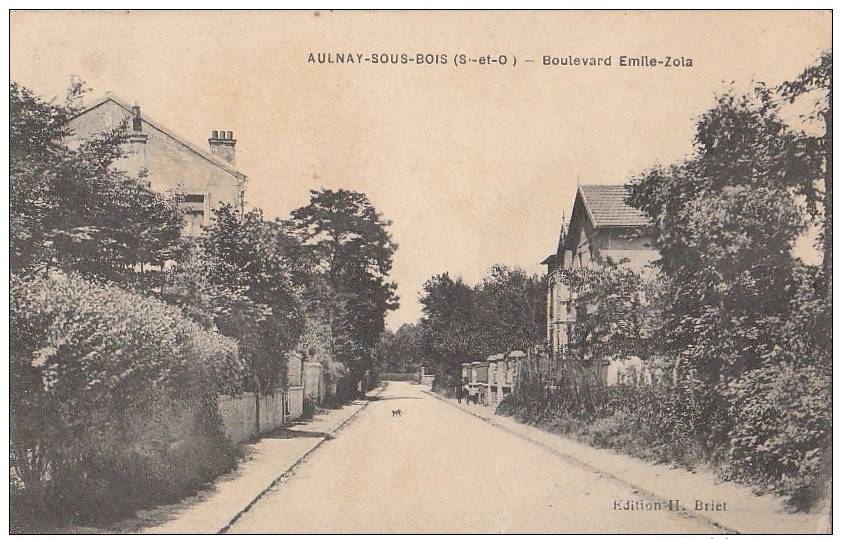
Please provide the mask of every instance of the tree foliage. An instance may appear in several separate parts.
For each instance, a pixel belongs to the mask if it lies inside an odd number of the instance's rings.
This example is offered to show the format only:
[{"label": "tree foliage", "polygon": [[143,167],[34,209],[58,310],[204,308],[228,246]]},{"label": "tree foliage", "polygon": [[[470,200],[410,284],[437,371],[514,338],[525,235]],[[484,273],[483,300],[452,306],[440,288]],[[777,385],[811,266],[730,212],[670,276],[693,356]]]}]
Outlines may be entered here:
[{"label": "tree foliage", "polygon": [[[820,95],[807,117],[824,119],[829,128],[830,56],[829,52],[798,78],[771,91],[761,84],[753,96],[725,94],[698,121],[693,155],[682,163],[667,168],[658,166],[633,179],[629,202],[650,217],[663,275],[663,308],[658,336],[665,349],[681,362],[684,372],[702,382],[699,390],[715,396],[704,439],[728,455],[733,474],[765,482],[792,494],[794,499],[807,500],[818,477],[818,459],[830,419],[830,408],[808,404],[812,393],[828,400],[831,363],[830,255],[830,155],[829,131],[817,138],[795,130],[782,118],[781,103],[815,91]],[[815,222],[823,223],[823,267],[811,268],[791,253],[795,240]],[[786,440],[806,423],[811,425],[796,444]]]},{"label": "tree foliage", "polygon": [[566,285],[574,291],[576,320],[571,341],[571,351],[576,357],[586,360],[633,356],[648,360],[663,352],[659,337],[664,297],[662,275],[644,275],[631,269],[621,262],[617,264],[599,264],[568,271],[562,277]]},{"label": "tree foliage", "polygon": [[487,274],[475,288],[479,303],[481,326],[487,342],[496,352],[514,350],[526,350],[544,340],[546,332],[546,278],[536,275],[530,275],[519,268],[511,268],[497,263],[490,268]]},{"label": "tree foliage", "polygon": [[389,280],[393,256],[397,247],[388,231],[389,222],[380,214],[363,193],[344,190],[321,189],[312,191],[309,204],[293,211],[287,225],[301,245],[302,257],[307,259],[315,269],[306,296],[311,314],[319,319],[329,330],[329,342],[332,358],[345,364],[357,382],[372,368],[373,351],[384,329],[385,313],[398,307],[396,285]]},{"label": "tree foliage", "polygon": [[433,367],[425,359],[421,345],[419,326],[415,324],[402,324],[397,331],[385,330],[375,348],[375,363],[378,373],[411,373],[418,372],[422,366]]},{"label": "tree foliage", "polygon": [[822,122],[823,133],[817,135],[801,132],[797,134],[793,154],[806,165],[795,178],[799,192],[806,198],[811,216],[822,224],[823,271],[822,285],[828,299],[832,301],[832,195],[833,171],[832,50],[827,50],[817,60],[794,79],[781,84],[778,89],[778,93],[792,104],[799,100],[813,98],[808,105],[808,112],[800,117],[808,125]]},{"label": "tree foliage", "polygon": [[10,267],[17,274],[41,272],[56,268],[83,273],[97,279],[146,288],[160,284],[160,269],[166,261],[178,258],[182,217],[178,205],[179,193],[160,194],[150,191],[142,178],[128,177],[114,166],[122,156],[122,144],[125,126],[84,141],[73,151],[64,144],[70,134],[69,122],[78,111],[73,107],[45,101],[17,83],[11,83],[10,92]]},{"label": "tree foliage", "polygon": [[304,326],[300,288],[307,271],[296,257],[295,243],[278,223],[266,222],[258,209],[243,213],[229,204],[222,204],[213,211],[213,218],[203,232],[193,253],[170,273],[167,296],[171,302],[178,304],[199,323],[216,326],[224,334],[237,339],[240,344],[240,352],[249,366],[252,375],[247,387],[266,392],[282,386],[286,380],[287,353],[296,345]]},{"label": "tree foliage", "polygon": [[[77,276],[54,275],[48,278],[12,279],[10,314],[10,393],[11,419],[10,448],[13,492],[25,494],[23,502],[40,518],[73,516],[87,520],[117,516],[152,501],[168,501],[202,485],[233,465],[233,457],[226,452],[216,400],[218,394],[238,391],[243,370],[236,342],[195,324],[164,303],[114,286],[94,284]],[[182,460],[190,451],[195,465],[187,466]],[[184,439],[182,450],[172,449],[171,442]]]},{"label": "tree foliage", "polygon": [[422,351],[434,366],[438,384],[453,385],[459,382],[461,375],[461,363],[484,359],[493,354],[515,350],[525,350],[543,342],[546,329],[546,293],[544,279],[538,276],[530,276],[520,269],[495,264],[482,281],[472,288],[459,278],[454,279],[447,273],[432,276],[425,284],[422,295],[423,317],[418,326]]}]

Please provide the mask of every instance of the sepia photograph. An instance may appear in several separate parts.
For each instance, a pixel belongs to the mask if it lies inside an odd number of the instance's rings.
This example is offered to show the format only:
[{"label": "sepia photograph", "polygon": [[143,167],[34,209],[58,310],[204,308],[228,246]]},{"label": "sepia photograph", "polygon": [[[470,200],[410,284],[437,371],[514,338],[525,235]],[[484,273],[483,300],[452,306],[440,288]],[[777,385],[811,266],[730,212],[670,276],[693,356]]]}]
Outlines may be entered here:
[{"label": "sepia photograph", "polygon": [[10,534],[832,534],[832,10],[43,10],[9,9],[9,525]]}]

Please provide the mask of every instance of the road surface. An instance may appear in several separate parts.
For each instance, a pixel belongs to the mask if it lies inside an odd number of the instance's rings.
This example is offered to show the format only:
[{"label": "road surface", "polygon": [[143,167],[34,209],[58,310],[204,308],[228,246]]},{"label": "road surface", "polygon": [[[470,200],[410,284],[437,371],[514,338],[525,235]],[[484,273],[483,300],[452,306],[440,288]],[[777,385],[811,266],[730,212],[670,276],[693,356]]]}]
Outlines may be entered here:
[{"label": "road surface", "polygon": [[[538,446],[492,426],[424,393],[419,385],[391,381],[377,401],[371,403],[352,422],[314,452],[293,474],[270,490],[229,529],[229,533],[550,533],[718,533],[717,529],[665,510],[617,510],[614,503],[642,500],[629,489],[565,461]],[[393,417],[393,409],[402,409],[401,418]]]}]

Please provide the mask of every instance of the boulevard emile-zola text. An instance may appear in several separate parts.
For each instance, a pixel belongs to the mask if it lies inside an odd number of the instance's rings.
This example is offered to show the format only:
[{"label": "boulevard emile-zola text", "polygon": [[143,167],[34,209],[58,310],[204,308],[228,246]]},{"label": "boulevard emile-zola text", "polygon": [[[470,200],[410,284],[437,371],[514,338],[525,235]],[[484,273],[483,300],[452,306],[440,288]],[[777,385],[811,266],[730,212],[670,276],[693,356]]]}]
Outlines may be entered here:
[{"label": "boulevard emile-zola text", "polygon": [[692,68],[694,64],[693,58],[685,55],[647,55],[612,54],[604,56],[542,54],[538,56],[520,56],[512,54],[493,53],[479,54],[431,52],[361,52],[347,51],[339,52],[309,51],[307,57],[307,63],[321,65],[360,65],[367,64],[380,65],[459,66],[473,65],[484,66],[507,66],[516,67],[518,63],[552,67],[589,68]]}]

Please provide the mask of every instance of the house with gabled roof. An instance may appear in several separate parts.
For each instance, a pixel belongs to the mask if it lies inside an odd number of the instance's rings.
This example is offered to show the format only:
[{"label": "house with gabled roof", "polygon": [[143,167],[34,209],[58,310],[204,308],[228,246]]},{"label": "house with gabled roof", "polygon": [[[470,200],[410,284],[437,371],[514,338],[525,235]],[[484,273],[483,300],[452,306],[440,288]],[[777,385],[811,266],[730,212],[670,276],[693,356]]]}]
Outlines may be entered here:
[{"label": "house with gabled roof", "polygon": [[236,141],[231,131],[212,130],[207,150],[203,149],[141,112],[140,106],[131,104],[108,92],[75,115],[69,122],[71,133],[64,142],[72,148],[101,133],[123,128],[125,132],[122,158],[115,163],[116,167],[132,177],[142,176],[152,190],[159,192],[177,190],[184,194],[185,223],[183,237],[197,237],[211,217],[211,210],[221,203],[227,203],[243,208],[247,176],[235,168],[235,153]]},{"label": "house with gabled roof", "polygon": [[[550,380],[560,377],[564,362],[569,359],[569,347],[576,319],[575,296],[561,277],[565,271],[589,267],[597,262],[617,263],[621,262],[637,272],[644,272],[651,263],[660,257],[653,243],[649,220],[645,215],[628,204],[629,187],[625,185],[580,185],[577,189],[569,222],[562,217],[561,231],[555,252],[541,263],[547,266],[547,338],[549,346],[549,366],[545,369]],[[615,377],[610,376],[608,365],[595,365],[597,377],[610,384]]]}]

